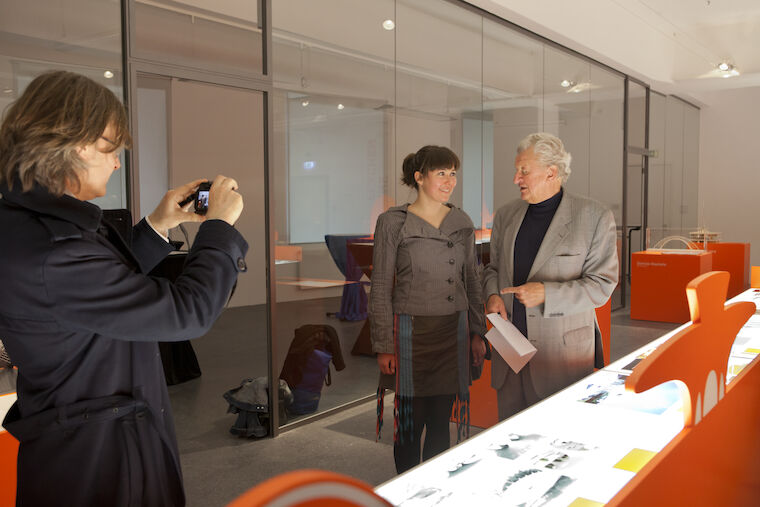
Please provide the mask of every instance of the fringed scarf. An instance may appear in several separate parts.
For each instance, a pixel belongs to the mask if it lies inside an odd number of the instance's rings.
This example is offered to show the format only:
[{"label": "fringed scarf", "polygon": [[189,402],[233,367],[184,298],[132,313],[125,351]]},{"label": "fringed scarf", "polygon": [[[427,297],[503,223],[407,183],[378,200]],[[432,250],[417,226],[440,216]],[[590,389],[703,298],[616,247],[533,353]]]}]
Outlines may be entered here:
[{"label": "fringed scarf", "polygon": [[[394,318],[394,336],[396,363],[394,410],[394,442],[401,444],[410,443],[413,439],[412,400],[414,396],[413,361],[412,343],[413,327],[412,315],[396,314]],[[454,404],[453,416],[457,424],[457,443],[469,437],[470,413],[469,387],[470,383],[470,340],[467,311],[459,311],[457,335],[458,383],[459,387]],[[383,422],[385,388],[379,385],[377,393],[377,414],[376,437],[379,440]]]}]

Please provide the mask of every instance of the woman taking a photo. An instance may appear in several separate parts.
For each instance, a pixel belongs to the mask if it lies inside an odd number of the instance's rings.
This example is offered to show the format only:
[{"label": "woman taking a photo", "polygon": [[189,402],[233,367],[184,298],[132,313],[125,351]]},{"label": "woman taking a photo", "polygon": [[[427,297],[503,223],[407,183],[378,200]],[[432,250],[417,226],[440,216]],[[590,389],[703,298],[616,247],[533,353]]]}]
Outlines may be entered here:
[{"label": "woman taking a photo", "polygon": [[426,433],[422,456],[423,461],[449,448],[449,421],[455,401],[457,406],[458,439],[468,435],[470,366],[480,367],[486,354],[484,309],[475,249],[474,225],[468,215],[448,202],[456,184],[460,163],[458,157],[447,147],[426,146],[404,158],[402,183],[417,189],[417,198],[413,203],[391,208],[378,217],[374,239],[373,269],[370,299],[371,339],[381,372],[379,395],[378,434],[381,426],[384,386],[395,385],[394,420],[394,457],[399,474],[420,463],[421,436],[424,427]]}]

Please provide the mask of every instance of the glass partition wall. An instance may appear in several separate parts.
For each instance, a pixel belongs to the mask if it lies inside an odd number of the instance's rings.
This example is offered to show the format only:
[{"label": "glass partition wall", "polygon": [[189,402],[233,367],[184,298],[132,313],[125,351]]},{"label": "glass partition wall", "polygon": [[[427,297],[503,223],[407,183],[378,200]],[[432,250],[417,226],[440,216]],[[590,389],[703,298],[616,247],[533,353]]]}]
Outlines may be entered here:
[{"label": "glass partition wall", "polygon": [[[113,178],[103,208],[130,207],[136,215],[149,211],[166,188],[185,178],[233,171],[246,185],[246,211],[241,223],[252,249],[236,295],[210,336],[196,346],[203,375],[196,386],[173,388],[182,451],[208,431],[224,433],[233,422],[218,391],[235,386],[242,376],[287,377],[292,387],[306,390],[301,409],[279,417],[279,425],[293,424],[375,395],[379,371],[369,345],[367,298],[371,282],[372,237],[377,216],[391,206],[413,201],[416,194],[400,183],[403,157],[428,143],[449,146],[462,158],[462,169],[452,202],[469,213],[477,228],[489,230],[496,209],[520,195],[512,182],[517,142],[530,132],[547,131],[562,137],[574,160],[566,190],[598,199],[613,209],[618,226],[623,229],[625,75],[456,0],[282,0],[272,1],[132,0],[109,2],[66,0],[40,7],[16,0],[0,0],[0,109],[17,97],[32,78],[46,69],[63,68],[87,74],[122,95],[124,81],[136,143],[124,169]],[[676,227],[697,224],[698,109],[678,99],[653,94],[649,122],[653,156],[647,202],[650,221]],[[302,344],[321,339],[330,355],[311,358],[317,376],[305,383],[290,367]],[[488,239],[478,247],[483,260],[488,261]],[[194,410],[214,411],[214,416],[195,418]],[[328,363],[330,386],[320,377]]]},{"label": "glass partition wall", "polygon": [[[26,2],[11,0],[0,0],[0,115],[10,103],[21,95],[26,87],[37,75],[50,70],[65,70],[85,75],[107,87],[119,97],[124,97],[123,86],[121,11],[118,2],[102,2],[94,0],[81,0]],[[118,171],[108,182],[107,195],[93,201],[104,208],[120,208],[127,207],[126,171]]]},{"label": "glass partition wall", "polygon": [[[416,192],[400,183],[403,158],[426,144],[447,145],[459,155],[463,164],[451,202],[465,210],[479,229],[490,230],[496,209],[520,195],[512,181],[517,143],[531,132],[548,131],[562,138],[573,157],[572,174],[566,186],[568,191],[597,198],[612,208],[619,223],[622,218],[622,191],[624,75],[541,40],[457,2],[437,0],[369,0],[346,2],[277,1],[273,6],[274,147],[273,152],[276,279],[275,368],[313,394],[310,406],[298,406],[287,415],[287,425],[376,394],[379,370],[370,348],[366,309],[371,280],[372,236],[377,216],[391,206],[414,201]],[[321,361],[328,364],[330,385],[309,386],[291,371],[294,358],[309,335],[328,330],[333,337]],[[487,262],[489,247],[487,240],[478,247]]]},{"label": "glass partition wall", "polygon": [[287,381],[296,399],[279,424],[291,424],[309,416],[348,404],[376,392],[378,375],[376,361],[370,350],[367,320],[367,293],[371,263],[371,240],[376,217],[396,201],[394,124],[395,120],[395,31],[383,29],[383,21],[395,19],[395,1],[315,2],[290,0],[274,2],[272,15],[273,69],[274,91],[272,160],[274,183],[273,205],[276,295],[273,372]]}]

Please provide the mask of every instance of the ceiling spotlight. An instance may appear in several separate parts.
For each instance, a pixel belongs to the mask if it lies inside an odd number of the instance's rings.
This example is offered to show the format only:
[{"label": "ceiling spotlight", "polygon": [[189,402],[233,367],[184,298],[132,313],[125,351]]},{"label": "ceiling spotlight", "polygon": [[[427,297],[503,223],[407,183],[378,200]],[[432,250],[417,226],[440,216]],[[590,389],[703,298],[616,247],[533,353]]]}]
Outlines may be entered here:
[{"label": "ceiling spotlight", "polygon": [[569,87],[575,84],[571,81],[565,79],[561,81],[560,85],[565,88]]},{"label": "ceiling spotlight", "polygon": [[103,75],[104,75],[104,77],[109,79],[113,78],[114,75],[112,71],[108,70],[106,70]]},{"label": "ceiling spotlight", "polygon": [[303,100],[301,103],[301,104],[303,107],[307,107],[309,105],[309,101],[307,100]]},{"label": "ceiling spotlight", "polygon": [[7,94],[11,94],[13,91],[13,89],[9,88],[4,88],[3,91],[3,93]]},{"label": "ceiling spotlight", "polygon": [[384,29],[389,31],[394,29],[395,25],[394,21],[390,19],[385,19],[387,20],[383,21],[382,25]]},{"label": "ceiling spotlight", "polygon": [[345,106],[342,104],[338,104],[337,107],[339,110],[343,110]]},{"label": "ceiling spotlight", "polygon": [[720,63],[716,66],[717,72],[720,76],[724,78],[728,78],[740,75],[738,69],[731,63],[725,61]]}]

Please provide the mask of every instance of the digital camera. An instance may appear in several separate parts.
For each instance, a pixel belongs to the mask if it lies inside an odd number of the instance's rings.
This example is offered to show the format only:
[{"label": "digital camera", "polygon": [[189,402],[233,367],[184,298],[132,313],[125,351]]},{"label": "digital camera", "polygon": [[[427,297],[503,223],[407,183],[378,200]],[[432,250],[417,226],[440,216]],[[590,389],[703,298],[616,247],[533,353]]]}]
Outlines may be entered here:
[{"label": "digital camera", "polygon": [[180,203],[179,206],[183,207],[192,201],[194,204],[194,209],[196,214],[205,215],[208,209],[211,182],[202,182],[199,186],[196,192],[192,194]]}]

